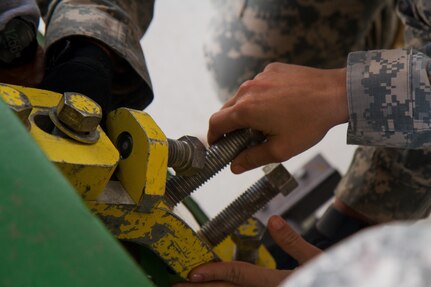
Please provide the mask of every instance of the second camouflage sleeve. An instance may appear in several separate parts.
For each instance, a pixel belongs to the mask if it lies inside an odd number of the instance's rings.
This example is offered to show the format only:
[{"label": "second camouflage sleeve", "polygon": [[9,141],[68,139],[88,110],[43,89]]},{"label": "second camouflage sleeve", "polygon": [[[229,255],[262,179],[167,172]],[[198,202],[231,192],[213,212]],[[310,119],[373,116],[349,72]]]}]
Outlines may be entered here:
[{"label": "second camouflage sleeve", "polygon": [[[151,83],[140,41],[152,19],[154,6],[154,1],[104,0],[63,0],[47,1],[39,0],[38,2],[43,12],[47,6],[47,2],[51,2],[44,18],[47,25],[45,44],[47,52],[57,42],[67,37],[84,36],[101,42],[115,51],[126,64],[126,69],[122,68],[116,70],[122,70],[122,75],[114,76],[113,90],[114,100],[117,106],[127,106],[142,110],[152,99]],[[131,86],[138,87],[131,93]]]}]

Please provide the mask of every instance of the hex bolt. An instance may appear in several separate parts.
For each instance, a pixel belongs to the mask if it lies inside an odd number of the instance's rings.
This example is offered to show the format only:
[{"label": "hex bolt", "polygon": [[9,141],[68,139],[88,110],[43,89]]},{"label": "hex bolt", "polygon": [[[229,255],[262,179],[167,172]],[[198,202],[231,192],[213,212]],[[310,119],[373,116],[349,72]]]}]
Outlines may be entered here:
[{"label": "hex bolt", "polygon": [[297,186],[297,182],[280,163],[275,165],[269,165],[264,167],[265,176],[260,179],[250,187],[241,195],[213,219],[205,224],[197,233],[203,239],[213,246],[217,245],[225,238],[233,232],[239,226],[279,193],[281,193],[286,196]]},{"label": "hex bolt", "polygon": [[63,95],[58,105],[50,111],[49,116],[57,128],[66,135],[78,141],[85,143],[94,143],[99,139],[99,134],[97,128],[102,118],[102,111],[100,106],[94,101],[84,95],[78,93],[66,92]]},{"label": "hex bolt", "polygon": [[242,224],[232,233],[231,238],[236,245],[235,254],[235,260],[256,264],[258,257],[258,250],[262,243],[266,228],[260,221],[252,217]]},{"label": "hex bolt", "polygon": [[184,136],[176,140],[168,139],[168,166],[174,168],[176,175],[187,176],[191,176],[202,170],[205,165],[205,161],[206,149],[204,145],[197,137],[189,136]]},{"label": "hex bolt", "polygon": [[29,126],[28,118],[32,110],[32,106],[29,100],[25,94],[13,88],[6,85],[0,84],[0,96],[3,100],[16,115],[28,128]]},{"label": "hex bolt", "polygon": [[253,142],[263,140],[263,135],[259,132],[248,129],[241,129],[228,134],[208,148],[205,159],[205,165],[203,169],[193,176],[186,177],[184,176],[176,176],[171,178],[166,184],[165,203],[172,208],[188,196],[226,166],[233,159],[243,150]]}]

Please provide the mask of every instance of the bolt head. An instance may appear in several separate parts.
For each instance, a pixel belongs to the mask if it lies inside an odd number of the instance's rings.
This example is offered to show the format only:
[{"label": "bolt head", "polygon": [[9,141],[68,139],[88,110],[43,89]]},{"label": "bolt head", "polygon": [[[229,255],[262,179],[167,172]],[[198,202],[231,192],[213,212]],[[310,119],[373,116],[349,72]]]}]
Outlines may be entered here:
[{"label": "bolt head", "polygon": [[241,225],[232,233],[231,238],[237,246],[241,246],[243,248],[250,249],[254,249],[260,246],[264,235],[266,230],[265,226],[258,220],[254,218],[250,218]]},{"label": "bolt head", "polygon": [[177,140],[187,142],[191,148],[191,164],[184,168],[176,168],[175,171],[177,175],[184,176],[190,176],[195,174],[204,168],[205,164],[206,153],[206,149],[204,145],[197,137],[191,136],[183,136]]},{"label": "bolt head", "polygon": [[265,176],[271,185],[281,193],[286,196],[295,188],[299,185],[291,174],[286,170],[282,164],[271,164],[264,167]]},{"label": "bolt head", "polygon": [[77,132],[90,132],[95,131],[100,122],[102,118],[102,109],[96,102],[89,98],[83,95],[78,93],[66,92],[61,99],[57,107],[56,113],[59,120],[73,130]]},{"label": "bolt head", "polygon": [[3,100],[15,113],[23,123],[26,123],[30,114],[32,110],[32,106],[29,100],[25,94],[13,88],[6,85],[0,85],[0,96]]}]

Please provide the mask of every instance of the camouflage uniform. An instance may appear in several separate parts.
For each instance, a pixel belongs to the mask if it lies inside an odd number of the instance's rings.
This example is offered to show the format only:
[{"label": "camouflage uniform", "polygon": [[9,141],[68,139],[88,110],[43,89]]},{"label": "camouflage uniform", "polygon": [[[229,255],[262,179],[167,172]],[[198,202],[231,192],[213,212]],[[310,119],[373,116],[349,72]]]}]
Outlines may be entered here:
[{"label": "camouflage uniform", "polygon": [[342,287],[346,286],[353,287],[391,287],[395,286],[426,287],[431,286],[431,249],[428,245],[431,241],[431,224],[429,220],[418,224],[410,225],[406,223],[372,228],[358,234],[327,252],[299,269],[279,286],[286,287]]},{"label": "camouflage uniform", "polygon": [[322,0],[240,0],[236,1],[226,0],[222,1],[217,0],[213,2],[217,12],[210,26],[210,32],[211,38],[205,46],[207,64],[215,79],[218,95],[223,102],[233,96],[237,89],[244,81],[252,78],[265,67],[268,63],[276,61],[315,67],[332,68],[345,66],[346,56],[351,51],[390,47],[395,37],[398,22],[393,8],[394,0]]},{"label": "camouflage uniform", "polygon": [[431,107],[430,64],[431,49],[426,44],[431,42],[431,2],[423,0],[410,1],[404,0],[399,2],[399,11],[406,27],[405,36],[406,46],[422,50],[409,49],[401,50],[387,50],[351,53],[348,58],[348,68],[347,83],[350,114],[347,141],[351,144],[409,148],[405,149],[366,147],[362,147],[357,150],[349,170],[337,188],[336,195],[346,204],[378,222],[384,222],[396,219],[416,219],[429,216],[431,208],[431,122],[430,113]]},{"label": "camouflage uniform", "polygon": [[[36,0],[39,6],[47,26],[45,37],[45,49],[49,55],[50,49],[54,44],[67,37],[84,36],[101,42],[112,49],[119,55],[119,59],[115,64],[115,71],[113,87],[114,106],[130,106],[141,110],[150,103],[153,97],[150,79],[140,41],[147,29],[152,19],[154,6],[154,1],[149,0],[141,1],[119,0]],[[18,5],[31,1],[25,0],[13,1]],[[8,11],[0,10],[1,15]],[[21,11],[15,11],[18,17]],[[34,17],[37,10],[32,12]]]},{"label": "camouflage uniform", "polygon": [[[256,0],[237,3],[218,1],[217,9],[225,11],[216,15],[225,15],[212,23],[213,43],[207,44],[206,51],[208,66],[214,77],[221,98],[226,99],[232,95],[240,84],[262,70],[267,63],[277,61],[328,68],[344,66],[347,52],[361,49],[388,48],[393,43],[396,27],[392,12],[394,1],[356,1],[319,0],[297,1],[261,1]],[[393,50],[351,53],[348,59],[348,75],[349,103],[351,117],[347,141],[351,144],[409,148],[423,148],[431,134],[428,124],[430,88],[426,71],[430,67],[424,54],[408,50]],[[350,168],[335,191],[336,195],[349,206],[377,222],[384,222],[396,219],[415,219],[425,217],[429,214],[431,206],[431,154],[428,150],[412,150],[366,147],[360,147],[356,152]],[[421,48],[430,38],[430,23],[423,22],[430,10],[425,1],[400,1],[400,10],[407,28],[405,37],[409,46]],[[410,116],[413,108],[416,113],[415,121]],[[405,99],[410,96],[416,101]]]}]

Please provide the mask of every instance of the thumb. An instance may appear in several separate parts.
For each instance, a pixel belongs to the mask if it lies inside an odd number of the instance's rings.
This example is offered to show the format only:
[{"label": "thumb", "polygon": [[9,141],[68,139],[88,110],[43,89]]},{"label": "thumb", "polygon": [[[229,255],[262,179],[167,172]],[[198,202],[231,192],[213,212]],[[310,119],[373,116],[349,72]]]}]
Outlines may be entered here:
[{"label": "thumb", "polygon": [[304,240],[301,236],[292,229],[284,219],[279,216],[272,216],[268,222],[268,230],[273,239],[277,244],[277,245],[301,264],[306,262],[316,256],[323,252],[318,248]]}]

